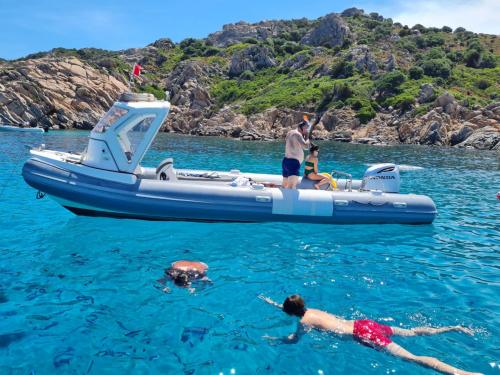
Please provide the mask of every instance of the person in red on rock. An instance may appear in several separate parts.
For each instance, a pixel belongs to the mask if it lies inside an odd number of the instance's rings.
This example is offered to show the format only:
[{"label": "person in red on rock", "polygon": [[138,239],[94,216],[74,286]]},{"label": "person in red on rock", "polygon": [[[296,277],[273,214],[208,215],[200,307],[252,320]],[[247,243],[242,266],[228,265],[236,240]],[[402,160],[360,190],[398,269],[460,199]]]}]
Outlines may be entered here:
[{"label": "person in red on rock", "polygon": [[133,68],[133,73],[132,71],[133,76],[137,76],[136,77],[140,76],[142,68],[142,66],[141,65],[136,63]]}]

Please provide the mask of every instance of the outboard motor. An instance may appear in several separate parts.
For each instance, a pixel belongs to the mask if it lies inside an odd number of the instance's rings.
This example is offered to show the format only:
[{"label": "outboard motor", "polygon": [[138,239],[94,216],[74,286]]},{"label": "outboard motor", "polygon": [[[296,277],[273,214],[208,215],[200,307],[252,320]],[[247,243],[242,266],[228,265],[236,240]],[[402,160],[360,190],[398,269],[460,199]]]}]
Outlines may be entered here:
[{"label": "outboard motor", "polygon": [[362,182],[360,190],[378,190],[389,193],[399,193],[400,183],[399,166],[391,163],[387,163],[383,164],[376,164],[368,168],[365,173]]}]

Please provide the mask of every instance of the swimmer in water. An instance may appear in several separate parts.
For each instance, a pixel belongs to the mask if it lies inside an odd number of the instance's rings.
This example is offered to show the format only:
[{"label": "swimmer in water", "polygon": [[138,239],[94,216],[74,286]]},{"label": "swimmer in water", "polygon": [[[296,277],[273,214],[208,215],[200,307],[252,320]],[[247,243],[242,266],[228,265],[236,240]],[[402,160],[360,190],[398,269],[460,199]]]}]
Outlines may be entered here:
[{"label": "swimmer in water", "polygon": [[393,355],[446,374],[459,375],[469,375],[480,374],[461,370],[451,366],[432,357],[414,355],[402,347],[392,341],[389,337],[394,336],[407,336],[430,335],[455,331],[472,335],[473,331],[465,327],[455,326],[435,328],[429,327],[419,327],[408,329],[387,326],[371,320],[346,320],[329,313],[315,309],[306,308],[304,301],[300,295],[294,295],[287,297],[282,306],[267,297],[260,295],[260,299],[280,309],[289,315],[294,316],[300,319],[295,332],[284,338],[263,336],[268,339],[281,341],[283,343],[296,343],[303,334],[312,329],[328,331],[340,336],[350,336],[364,344],[377,349],[384,350]]},{"label": "swimmer in water", "polygon": [[[206,274],[208,267],[205,263],[201,262],[180,260],[172,263],[171,267],[165,270],[165,276],[173,281],[176,286],[183,287],[187,287],[192,292],[195,288],[191,288],[193,281],[199,281],[210,282]],[[165,292],[169,292],[170,290],[167,286],[164,290]]]}]

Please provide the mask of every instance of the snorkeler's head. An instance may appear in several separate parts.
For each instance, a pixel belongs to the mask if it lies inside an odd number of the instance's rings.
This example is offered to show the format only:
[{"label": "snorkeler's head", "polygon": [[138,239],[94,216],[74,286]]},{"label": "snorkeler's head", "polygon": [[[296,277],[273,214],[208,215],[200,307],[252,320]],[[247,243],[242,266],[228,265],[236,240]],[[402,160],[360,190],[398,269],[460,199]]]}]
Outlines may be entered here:
[{"label": "snorkeler's head", "polygon": [[292,295],[288,297],[284,300],[283,307],[283,311],[288,314],[291,315],[299,317],[303,317],[306,311],[305,304],[303,298],[299,295]]},{"label": "snorkeler's head", "polygon": [[189,286],[190,282],[189,276],[187,273],[183,272],[178,272],[173,278],[174,283],[178,286],[184,287]]}]

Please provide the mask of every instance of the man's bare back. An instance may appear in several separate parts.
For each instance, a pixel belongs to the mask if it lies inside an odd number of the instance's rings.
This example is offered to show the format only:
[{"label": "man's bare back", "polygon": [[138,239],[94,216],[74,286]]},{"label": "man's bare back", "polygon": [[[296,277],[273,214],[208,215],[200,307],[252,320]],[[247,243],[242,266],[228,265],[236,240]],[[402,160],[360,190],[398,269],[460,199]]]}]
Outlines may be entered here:
[{"label": "man's bare back", "polygon": [[308,327],[321,330],[330,331],[338,335],[352,335],[353,333],[354,321],[350,320],[346,320],[334,315],[320,310],[314,309],[307,309],[304,315],[300,320],[300,323],[306,327]]}]

